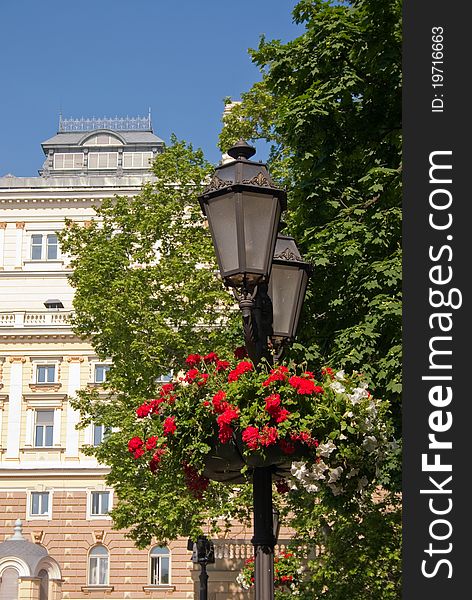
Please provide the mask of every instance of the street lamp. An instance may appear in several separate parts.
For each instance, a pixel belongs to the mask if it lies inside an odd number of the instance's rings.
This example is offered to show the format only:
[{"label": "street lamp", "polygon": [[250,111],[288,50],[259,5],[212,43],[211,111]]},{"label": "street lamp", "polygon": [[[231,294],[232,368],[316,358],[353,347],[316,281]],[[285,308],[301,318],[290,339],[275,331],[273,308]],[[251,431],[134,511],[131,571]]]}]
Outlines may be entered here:
[{"label": "street lamp", "polygon": [[268,294],[272,301],[273,313],[273,331],[271,337],[271,342],[279,359],[285,346],[294,340],[309,278],[313,269],[311,264],[304,262],[293,238],[279,233],[277,239],[268,288]]},{"label": "street lamp", "polygon": [[199,595],[199,600],[207,600],[208,594],[208,574],[206,568],[208,564],[213,564],[215,561],[214,547],[213,542],[204,536],[199,536],[196,542],[190,539],[188,540],[187,547],[188,550],[192,551],[192,563],[200,565],[201,569],[199,578],[200,582]]},{"label": "street lamp", "polygon": [[[293,239],[282,235],[277,239],[281,213],[286,207],[286,192],[275,186],[264,163],[249,160],[256,151],[242,139],[227,152],[234,160],[217,167],[208,186],[199,198],[200,205],[208,222],[222,279],[227,287],[232,288],[241,308],[246,350],[256,366],[263,356],[271,362],[271,346],[279,357],[284,345],[294,338],[311,267],[303,261]],[[253,468],[253,493],[255,576],[256,600],[274,600],[274,551],[277,533],[273,516],[272,493],[272,477],[275,466]]]},{"label": "street lamp", "polygon": [[199,200],[203,213],[207,218],[221,275],[226,286],[233,288],[242,313],[246,346],[250,357],[257,364],[263,356],[269,358],[267,340],[271,333],[272,310],[270,299],[267,294],[267,285],[270,275],[281,213],[286,207],[286,192],[274,185],[265,164],[249,160],[256,150],[241,140],[227,152],[234,160],[217,167],[208,186]]}]

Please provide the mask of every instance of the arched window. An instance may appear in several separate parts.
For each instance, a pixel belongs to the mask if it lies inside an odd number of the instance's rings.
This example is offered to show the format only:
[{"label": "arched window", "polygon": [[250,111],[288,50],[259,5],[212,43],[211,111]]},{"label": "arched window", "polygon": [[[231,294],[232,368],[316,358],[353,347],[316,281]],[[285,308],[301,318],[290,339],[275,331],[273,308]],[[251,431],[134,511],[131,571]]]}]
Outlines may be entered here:
[{"label": "arched window", "polygon": [[40,580],[40,596],[39,600],[48,600],[49,596],[49,579],[48,572],[44,569],[43,569],[39,571],[38,576]]},{"label": "arched window", "polygon": [[152,548],[150,554],[150,561],[151,585],[166,585],[170,584],[170,550],[166,547],[156,547]]},{"label": "arched window", "polygon": [[97,545],[90,550],[89,555],[89,568],[88,585],[108,585],[109,575],[109,554],[107,549],[101,545]]},{"label": "arched window", "polygon": [[18,577],[19,573],[15,568],[11,567],[7,567],[1,575],[0,590],[0,600],[18,600]]}]

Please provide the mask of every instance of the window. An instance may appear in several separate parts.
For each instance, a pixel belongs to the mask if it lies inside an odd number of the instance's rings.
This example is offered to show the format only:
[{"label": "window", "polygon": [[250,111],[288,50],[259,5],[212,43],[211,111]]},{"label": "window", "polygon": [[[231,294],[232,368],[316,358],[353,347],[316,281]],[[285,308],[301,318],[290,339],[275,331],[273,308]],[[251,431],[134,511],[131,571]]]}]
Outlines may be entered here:
[{"label": "window", "polygon": [[89,169],[107,169],[116,168],[118,163],[118,154],[115,152],[102,152],[100,153],[94,152],[88,154],[88,165]]},{"label": "window", "polygon": [[83,167],[83,153],[55,153],[54,156],[54,169],[60,170],[63,169],[79,169]]},{"label": "window", "polygon": [[110,498],[110,491],[101,491],[99,492],[91,492],[91,510],[90,512],[91,516],[98,516],[107,515],[109,510]]},{"label": "window", "polygon": [[110,432],[112,428],[99,424],[93,424],[93,445],[96,446],[100,445],[105,439]]},{"label": "window", "polygon": [[36,410],[35,437],[35,447],[49,447],[53,446],[53,437],[54,415],[54,410]]},{"label": "window", "polygon": [[88,585],[108,585],[109,557],[108,551],[103,545],[99,545],[92,548],[89,554],[89,570]]},{"label": "window", "polygon": [[150,168],[150,161],[152,160],[153,156],[152,152],[123,152],[123,168]]},{"label": "window", "polygon": [[30,516],[48,516],[49,512],[49,492],[31,492],[30,499]]},{"label": "window", "polygon": [[170,584],[170,550],[166,547],[153,547],[150,553],[150,562],[151,584],[154,585],[166,585]]},{"label": "window", "polygon": [[58,238],[56,233],[52,233],[50,234],[32,234],[31,239],[31,260],[58,260]]},{"label": "window", "polygon": [[104,364],[96,364],[94,370],[94,382],[97,383],[104,383],[106,380],[106,375],[107,373],[110,369],[110,365]]},{"label": "window", "polygon": [[98,134],[94,136],[87,139],[84,144],[86,146],[97,145],[95,146],[112,145],[116,146],[124,144],[116,137],[111,135],[105,134]]},{"label": "window", "polygon": [[8,567],[1,573],[0,588],[0,600],[18,600],[18,577],[19,575],[18,570],[12,567]]},{"label": "window", "polygon": [[173,371],[171,371],[165,375],[162,375],[156,378],[155,382],[158,384],[160,384],[167,383],[171,381],[173,376]]},{"label": "window", "polygon": [[36,383],[55,383],[56,365],[52,364],[47,364],[43,365],[36,365]]}]

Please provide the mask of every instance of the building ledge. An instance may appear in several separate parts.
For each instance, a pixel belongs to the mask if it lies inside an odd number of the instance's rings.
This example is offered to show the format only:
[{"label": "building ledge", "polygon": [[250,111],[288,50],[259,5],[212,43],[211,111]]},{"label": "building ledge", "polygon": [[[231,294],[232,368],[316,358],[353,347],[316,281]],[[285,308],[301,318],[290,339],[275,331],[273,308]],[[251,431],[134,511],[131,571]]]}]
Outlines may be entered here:
[{"label": "building ledge", "polygon": [[106,585],[89,585],[85,586],[82,586],[81,589],[85,594],[88,594],[100,592],[104,592],[105,594],[109,594],[114,591],[114,586]]},{"label": "building ledge", "polygon": [[149,594],[153,592],[163,592],[170,593],[175,591],[176,587],[175,585],[146,585],[141,589],[147,594]]}]

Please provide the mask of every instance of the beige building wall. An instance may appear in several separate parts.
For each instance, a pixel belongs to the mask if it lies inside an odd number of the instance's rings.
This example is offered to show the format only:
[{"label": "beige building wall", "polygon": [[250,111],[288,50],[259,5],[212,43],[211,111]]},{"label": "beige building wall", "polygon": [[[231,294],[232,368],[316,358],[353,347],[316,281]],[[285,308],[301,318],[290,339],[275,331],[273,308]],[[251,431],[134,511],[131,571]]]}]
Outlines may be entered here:
[{"label": "beige building wall", "polygon": [[[29,541],[44,546],[60,567],[62,582],[51,582],[49,600],[72,599],[95,600],[99,598],[145,600],[155,598],[179,600],[198,598],[199,567],[192,565],[186,539],[176,540],[169,545],[171,571],[169,584],[151,585],[149,548],[139,551],[122,531],[113,531],[110,517],[92,515],[92,493],[109,492],[109,501],[113,503],[113,492],[103,483],[107,468],[81,452],[83,445],[93,443],[93,428],[77,431],[78,414],[68,402],[78,388],[93,384],[97,358],[89,345],[75,336],[68,323],[72,307],[73,291],[68,282],[69,258],[58,251],[56,259],[48,259],[44,245],[42,259],[32,257],[33,238],[47,244],[47,236],[62,230],[66,218],[85,224],[93,218],[94,208],[103,198],[115,195],[132,195],[139,192],[144,176],[103,178],[100,186],[88,178],[0,178],[0,543],[8,539],[18,518],[23,522],[23,534]],[[251,532],[237,526],[227,539],[215,540],[217,562],[208,568],[210,579],[210,600],[248,599],[251,594],[243,593],[234,581],[245,559],[252,555]],[[109,571],[106,585],[90,585],[90,550],[102,545],[108,551]],[[20,579],[20,597],[29,600],[39,597],[38,580]],[[43,303],[51,298],[61,300],[63,308],[47,309]],[[46,496],[48,505],[46,514],[33,514]],[[53,375],[43,382],[46,367],[51,367]],[[43,427],[43,441],[37,438],[37,427]],[[52,436],[45,444],[46,426]],[[42,423],[40,419],[52,416],[52,420]]]}]

